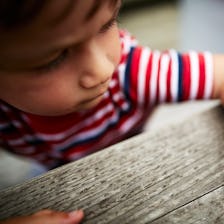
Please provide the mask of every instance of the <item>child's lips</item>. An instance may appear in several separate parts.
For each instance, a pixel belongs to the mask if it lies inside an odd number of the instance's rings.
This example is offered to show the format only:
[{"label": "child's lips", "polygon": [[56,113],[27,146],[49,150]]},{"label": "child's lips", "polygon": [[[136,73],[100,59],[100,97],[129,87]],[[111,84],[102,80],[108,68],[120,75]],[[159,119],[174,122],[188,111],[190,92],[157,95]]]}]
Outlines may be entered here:
[{"label": "child's lips", "polygon": [[91,99],[84,100],[84,103],[88,103],[93,101],[103,96],[107,90],[110,82],[110,79],[107,79],[106,81],[100,84],[98,88],[100,88],[99,92],[100,93],[95,96],[90,98]]},{"label": "child's lips", "polygon": [[95,96],[90,98],[90,99],[85,100],[84,103],[87,103],[95,100],[103,96],[107,90],[107,88],[104,88],[104,90],[100,91],[100,93]]},{"label": "child's lips", "polygon": [[105,90],[104,92],[99,94],[96,96],[85,101],[83,102],[87,103],[95,100],[101,97],[105,94]]},{"label": "child's lips", "polygon": [[97,95],[96,97],[89,99],[85,100],[80,104],[84,105],[87,105],[92,103],[97,100],[99,99],[97,98],[100,98],[103,94],[99,95]]}]

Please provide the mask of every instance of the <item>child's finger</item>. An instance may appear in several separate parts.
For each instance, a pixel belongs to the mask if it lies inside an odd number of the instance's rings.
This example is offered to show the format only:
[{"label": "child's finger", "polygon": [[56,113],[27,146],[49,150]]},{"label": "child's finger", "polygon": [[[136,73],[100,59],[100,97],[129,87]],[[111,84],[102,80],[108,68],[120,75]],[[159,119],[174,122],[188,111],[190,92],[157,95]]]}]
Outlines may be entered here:
[{"label": "child's finger", "polygon": [[84,216],[84,212],[82,210],[78,210],[76,211],[70,212],[69,214],[69,218],[68,218],[70,222],[67,223],[69,224],[76,224],[80,223]]},{"label": "child's finger", "polygon": [[45,209],[40,211],[39,211],[33,214],[33,216],[37,216],[50,215],[56,212],[56,211]]},{"label": "child's finger", "polygon": [[[33,216],[35,219],[35,217],[39,220],[38,223],[39,224],[39,221],[43,222],[46,224],[76,224],[80,223],[84,216],[84,214],[82,210],[78,210],[68,213],[64,212],[60,212],[51,210],[43,210],[34,214]],[[36,219],[35,221],[37,221]]]},{"label": "child's finger", "polygon": [[59,212],[51,210],[42,210],[30,216],[18,217],[12,218],[4,221],[0,221],[0,224],[79,224],[83,218],[84,216],[84,214],[82,210],[79,210],[68,213],[63,212]]}]

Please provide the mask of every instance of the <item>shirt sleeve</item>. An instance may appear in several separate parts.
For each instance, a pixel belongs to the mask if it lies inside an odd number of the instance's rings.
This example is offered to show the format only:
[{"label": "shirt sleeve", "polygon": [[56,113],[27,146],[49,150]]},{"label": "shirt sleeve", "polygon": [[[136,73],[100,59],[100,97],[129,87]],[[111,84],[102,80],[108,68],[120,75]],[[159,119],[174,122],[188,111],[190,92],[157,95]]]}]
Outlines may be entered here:
[{"label": "shirt sleeve", "polygon": [[124,72],[121,76],[125,95],[132,101],[143,107],[152,107],[158,104],[191,100],[204,99],[211,99],[213,88],[213,61],[211,53],[207,52],[198,52],[192,51],[182,54],[174,50],[170,50],[162,52],[155,50],[154,52],[149,48],[134,45],[130,46],[128,54],[125,52],[126,58],[123,62],[121,73]]}]

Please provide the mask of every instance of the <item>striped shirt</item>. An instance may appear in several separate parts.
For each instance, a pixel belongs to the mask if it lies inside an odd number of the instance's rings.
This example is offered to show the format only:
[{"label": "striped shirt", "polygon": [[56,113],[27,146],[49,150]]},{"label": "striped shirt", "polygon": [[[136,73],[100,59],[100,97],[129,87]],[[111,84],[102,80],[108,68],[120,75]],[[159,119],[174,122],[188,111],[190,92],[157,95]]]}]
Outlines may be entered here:
[{"label": "striped shirt", "polygon": [[129,34],[125,31],[120,31],[120,37],[122,49],[121,59],[119,64],[112,77],[109,87],[102,100],[99,104],[90,110],[83,112],[76,112],[68,115],[57,117],[47,117],[34,115],[23,112],[0,100],[0,146],[14,153],[22,155],[36,160],[43,164],[48,168],[52,168],[80,158],[130,137],[140,132],[150,113],[157,104],[168,102],[175,102],[198,99],[207,99],[211,98],[213,87],[213,63],[211,54],[207,52],[202,53],[190,52],[184,54],[180,54],[174,50],[161,52],[144,47],[138,45],[137,41]]}]

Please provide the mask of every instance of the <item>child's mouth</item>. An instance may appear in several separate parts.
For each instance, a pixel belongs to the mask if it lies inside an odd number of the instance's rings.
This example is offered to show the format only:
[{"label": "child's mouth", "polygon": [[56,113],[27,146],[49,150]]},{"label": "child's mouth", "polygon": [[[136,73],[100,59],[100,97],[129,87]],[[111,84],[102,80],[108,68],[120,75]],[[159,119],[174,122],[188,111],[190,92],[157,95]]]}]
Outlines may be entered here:
[{"label": "child's mouth", "polygon": [[102,97],[106,92],[108,88],[110,80],[109,78],[108,80],[107,80],[101,84],[101,90],[99,90],[99,94],[94,97],[91,98],[83,101],[84,104],[93,102],[93,101],[98,99]]},{"label": "child's mouth", "polygon": [[102,93],[92,98],[85,101],[83,102],[86,103],[91,102],[103,96],[105,92]]}]

